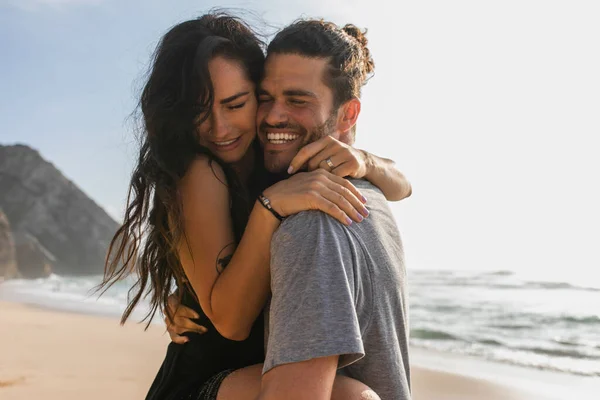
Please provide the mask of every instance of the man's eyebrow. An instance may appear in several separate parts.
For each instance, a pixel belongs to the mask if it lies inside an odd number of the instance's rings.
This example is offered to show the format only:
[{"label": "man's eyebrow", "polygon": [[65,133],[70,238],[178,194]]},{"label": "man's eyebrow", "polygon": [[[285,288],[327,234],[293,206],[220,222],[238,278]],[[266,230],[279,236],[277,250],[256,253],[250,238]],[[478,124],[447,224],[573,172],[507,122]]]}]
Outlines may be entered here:
[{"label": "man's eyebrow", "polygon": [[282,93],[286,96],[309,97],[317,98],[316,94],[312,92],[304,90],[298,89],[288,89],[290,90],[286,90]]},{"label": "man's eyebrow", "polygon": [[261,95],[266,95],[270,96],[270,93],[266,90],[262,88],[259,88],[258,90],[258,94]]},{"label": "man's eyebrow", "polygon": [[250,93],[247,91],[245,92],[241,92],[234,95],[221,100],[219,103],[223,105],[231,102],[239,98],[248,94]]}]

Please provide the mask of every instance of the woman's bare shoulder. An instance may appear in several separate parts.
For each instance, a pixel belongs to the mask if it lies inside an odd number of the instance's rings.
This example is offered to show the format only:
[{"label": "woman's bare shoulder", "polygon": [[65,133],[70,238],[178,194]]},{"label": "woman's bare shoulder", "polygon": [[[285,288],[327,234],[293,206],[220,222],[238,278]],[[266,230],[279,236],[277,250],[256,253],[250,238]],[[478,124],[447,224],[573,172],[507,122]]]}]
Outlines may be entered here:
[{"label": "woman's bare shoulder", "polygon": [[206,156],[198,156],[190,165],[185,175],[179,184],[179,188],[184,204],[189,201],[193,204],[201,204],[208,206],[211,204],[228,204],[229,191],[226,176],[221,166],[215,161]]},{"label": "woman's bare shoulder", "polygon": [[194,187],[206,185],[210,187],[215,187],[222,186],[227,190],[227,179],[223,168],[214,160],[209,158],[208,156],[200,155],[193,161],[191,163],[186,173],[181,182],[182,188],[191,186]]}]

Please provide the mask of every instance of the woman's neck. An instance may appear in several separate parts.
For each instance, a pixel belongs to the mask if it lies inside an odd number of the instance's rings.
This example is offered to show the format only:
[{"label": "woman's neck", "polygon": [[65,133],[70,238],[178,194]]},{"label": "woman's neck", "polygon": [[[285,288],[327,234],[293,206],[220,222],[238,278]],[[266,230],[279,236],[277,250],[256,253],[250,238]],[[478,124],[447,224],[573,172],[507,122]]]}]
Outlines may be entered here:
[{"label": "woman's neck", "polygon": [[254,169],[255,157],[255,152],[254,147],[255,146],[251,145],[245,154],[242,159],[235,163],[232,163],[231,166],[240,180],[243,186],[247,188],[249,181]]}]

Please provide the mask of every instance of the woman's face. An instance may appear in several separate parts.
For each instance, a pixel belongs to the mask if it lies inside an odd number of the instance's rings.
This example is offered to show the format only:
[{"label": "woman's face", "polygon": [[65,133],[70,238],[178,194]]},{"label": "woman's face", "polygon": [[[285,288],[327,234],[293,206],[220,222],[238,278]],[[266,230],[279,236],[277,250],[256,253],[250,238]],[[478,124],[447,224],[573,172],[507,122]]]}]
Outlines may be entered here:
[{"label": "woman's face", "polygon": [[206,147],[215,155],[227,163],[234,163],[240,161],[246,153],[256,134],[256,119],[257,103],[254,83],[247,78],[244,70],[239,62],[231,60],[218,56],[209,62],[208,66],[214,90],[214,103],[209,117],[197,127],[201,145]]}]

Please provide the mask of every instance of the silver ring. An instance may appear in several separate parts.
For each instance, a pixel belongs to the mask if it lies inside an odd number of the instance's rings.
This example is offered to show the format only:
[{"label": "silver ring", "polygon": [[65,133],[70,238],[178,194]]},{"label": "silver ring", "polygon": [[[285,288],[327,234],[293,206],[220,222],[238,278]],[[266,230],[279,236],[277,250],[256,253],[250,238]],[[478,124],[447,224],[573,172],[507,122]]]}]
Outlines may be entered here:
[{"label": "silver ring", "polygon": [[334,169],[335,167],[335,166],[331,160],[331,158],[327,158],[325,161],[327,165],[328,165],[330,169]]}]

